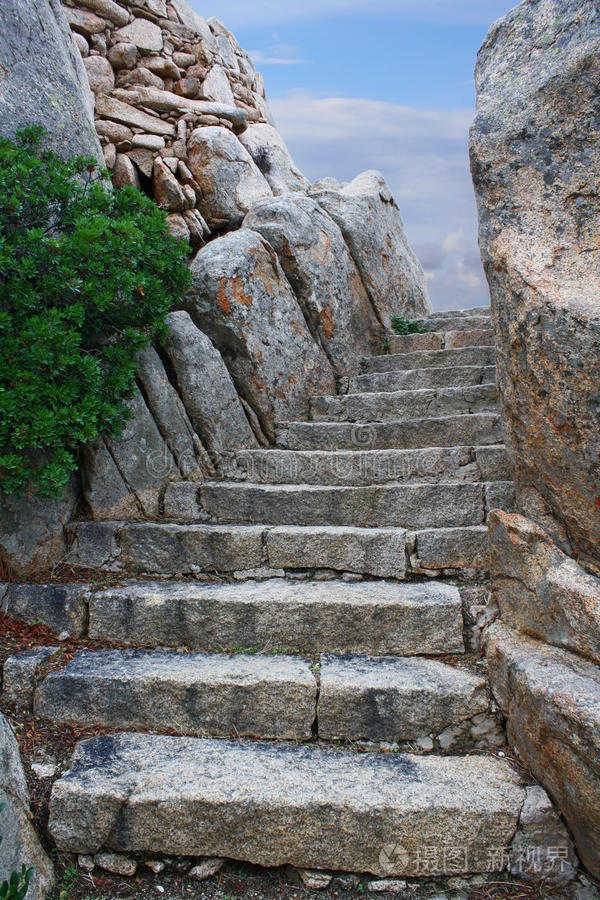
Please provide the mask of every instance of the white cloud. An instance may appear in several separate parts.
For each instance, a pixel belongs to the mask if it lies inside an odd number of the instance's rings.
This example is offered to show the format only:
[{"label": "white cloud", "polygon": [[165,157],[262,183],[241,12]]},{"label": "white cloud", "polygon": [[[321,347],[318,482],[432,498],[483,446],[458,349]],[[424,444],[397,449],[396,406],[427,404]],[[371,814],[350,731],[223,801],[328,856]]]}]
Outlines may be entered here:
[{"label": "white cloud", "polygon": [[[316,19],[340,15],[365,14],[365,0],[265,0],[255,0],[251,4],[246,0],[222,0],[218,5],[218,17],[230,29],[279,25],[285,22]],[[423,0],[371,0],[368,9],[369,15],[384,13],[407,17],[423,21],[485,26],[505,14],[515,3],[507,0]],[[191,0],[191,5],[201,14],[207,15],[205,5],[196,0]]]},{"label": "white cloud", "polygon": [[263,65],[292,65],[305,64],[307,60],[296,58],[291,58],[274,56],[259,50],[249,50],[249,55],[256,66]]},{"label": "white cloud", "polygon": [[427,272],[432,299],[436,308],[482,305],[489,301],[476,243],[476,211],[468,164],[467,133],[474,112],[468,108],[450,111],[421,110],[378,101],[359,99],[317,97],[303,92],[296,92],[270,103],[278,126],[298,165],[312,181],[328,175],[347,182],[366,169],[380,169],[389,182],[401,210],[409,238]]}]

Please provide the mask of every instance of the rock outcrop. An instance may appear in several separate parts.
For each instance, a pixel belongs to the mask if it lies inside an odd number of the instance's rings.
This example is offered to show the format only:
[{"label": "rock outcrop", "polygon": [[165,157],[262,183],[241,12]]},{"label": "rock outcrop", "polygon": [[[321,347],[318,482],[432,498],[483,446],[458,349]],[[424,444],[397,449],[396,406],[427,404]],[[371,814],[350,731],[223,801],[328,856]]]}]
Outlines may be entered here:
[{"label": "rock outcrop", "polygon": [[43,126],[47,133],[44,144],[64,158],[81,154],[103,160],[93,121],[93,99],[80,53],[72,37],[59,0],[38,0],[34,3],[24,3],[19,0],[5,0],[2,5],[2,27],[0,31],[0,69],[2,73],[0,92],[0,135],[11,138],[16,131],[34,124]]},{"label": "rock outcrop", "polygon": [[477,68],[477,115],[471,133],[471,162],[479,209],[481,253],[490,287],[498,346],[498,380],[515,459],[523,512],[542,524],[548,515],[563,527],[563,547],[592,570],[600,572],[600,520],[598,398],[600,378],[600,271],[598,246],[600,146],[595,139],[600,108],[600,16],[593,0],[526,0],[492,28],[479,53]]},{"label": "rock outcrop", "polygon": [[391,327],[391,316],[402,310],[406,318],[418,318],[432,311],[426,287],[424,272],[416,256],[408,245],[400,212],[389,187],[380,172],[368,171],[360,175],[348,184],[337,184],[331,178],[315,184],[309,192],[339,226],[351,252],[371,301],[382,324],[388,331]]},{"label": "rock outcrop", "polygon": [[487,632],[487,651],[491,685],[507,718],[508,735],[524,762],[556,801],[573,833],[581,860],[597,877],[600,873],[600,855],[598,851],[600,747],[597,739],[600,698],[598,627],[600,623],[600,579],[600,530],[598,391],[600,376],[598,201],[600,146],[595,138],[600,110],[600,13],[592,0],[526,0],[491,28],[479,54],[477,69],[477,115],[471,133],[471,164],[478,202],[481,252],[490,288],[498,354],[498,379],[516,471],[519,516],[496,512],[489,517],[492,597],[502,619]]},{"label": "rock outcrop", "polygon": [[186,306],[195,322],[221,350],[238,391],[252,407],[258,416],[265,433],[272,434],[273,421],[307,412],[308,395],[334,389],[333,373],[325,355],[314,342],[296,298],[272,247],[256,232],[244,228],[213,241],[197,254],[191,265],[193,287],[186,299]]},{"label": "rock outcrop", "polygon": [[52,864],[42,848],[38,837],[30,821],[29,793],[17,741],[8,721],[0,714],[0,805],[5,804],[5,808],[0,813],[0,834],[2,838],[0,845],[0,865],[1,881],[9,877],[11,872],[20,871],[23,864],[28,869],[33,866],[35,870],[27,896],[28,900],[43,900],[51,888],[54,880],[54,873]]}]

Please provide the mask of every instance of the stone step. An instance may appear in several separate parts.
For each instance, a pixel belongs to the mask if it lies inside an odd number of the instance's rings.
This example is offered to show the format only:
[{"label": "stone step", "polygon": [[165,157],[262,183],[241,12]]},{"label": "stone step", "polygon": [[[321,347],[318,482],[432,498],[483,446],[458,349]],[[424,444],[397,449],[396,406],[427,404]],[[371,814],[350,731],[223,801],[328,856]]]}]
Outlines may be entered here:
[{"label": "stone step", "polygon": [[498,394],[495,382],[485,384],[445,388],[392,391],[377,393],[353,393],[337,396],[324,396],[310,398],[309,408],[314,420],[366,422],[399,421],[409,419],[437,418],[447,415],[495,411],[499,410]]},{"label": "stone step", "polygon": [[250,450],[237,452],[235,466],[227,471],[227,477],[259,484],[296,484],[366,486],[375,484],[398,483],[508,481],[513,479],[513,469],[506,449],[503,445],[478,447],[424,448],[416,450],[330,451]]},{"label": "stone step", "polygon": [[70,771],[54,784],[50,801],[49,831],[60,851],[89,854],[104,850],[160,854],[233,858],[264,866],[291,864],[303,868],[371,872],[378,875],[423,875],[423,848],[443,850],[445,873],[487,872],[491,855],[511,845],[526,793],[508,762],[488,757],[422,757],[403,754],[362,754],[312,747],[237,742],[186,737],[122,733],[94,738],[78,744]]},{"label": "stone step", "polygon": [[[340,581],[316,582],[273,579],[262,582],[246,581],[239,584],[184,582],[130,582],[121,586],[91,592],[89,602],[89,637],[94,640],[110,640],[124,645],[186,647],[190,649],[216,652],[227,650],[300,652],[312,655],[323,652],[410,656],[420,654],[460,653],[464,652],[461,601],[458,589],[451,585],[434,581],[401,584],[382,581],[351,583]],[[310,540],[306,540],[306,551],[310,553]]]},{"label": "stone step", "polygon": [[474,526],[470,527],[428,528],[408,533],[407,537],[409,548],[409,557],[408,568],[410,572],[434,575],[459,573],[465,570],[475,570],[481,578],[489,573],[489,554],[487,526]]},{"label": "stone step", "polygon": [[36,684],[34,696],[34,715],[73,726],[99,726],[116,730],[164,732],[204,737],[239,736],[296,740],[316,738],[327,740],[413,741],[427,737],[438,738],[448,728],[469,727],[470,721],[490,711],[486,679],[465,669],[426,658],[327,654],[320,655],[319,682],[311,669],[311,661],[292,655],[193,653],[135,650],[78,651],[65,668],[53,671]]},{"label": "stone step", "polygon": [[[481,526],[424,529],[409,533],[401,528],[371,528],[316,526],[311,527],[289,526],[212,525],[110,522],[78,522],[68,526],[72,544],[65,561],[74,570],[163,576],[199,576],[207,572],[239,577],[262,578],[301,570],[309,573],[323,570],[382,578],[404,579],[408,572],[428,572],[432,570],[473,568],[488,572],[487,527]],[[486,503],[490,509],[502,505],[488,497]],[[418,535],[418,554],[413,548]]]},{"label": "stone step", "polygon": [[423,350],[431,350],[452,349],[466,347],[491,346],[495,345],[495,335],[490,322],[486,323],[483,319],[478,321],[482,327],[473,326],[465,328],[438,330],[429,330],[419,333],[404,335],[391,335],[387,337],[387,351],[393,354]]},{"label": "stone step", "polygon": [[325,654],[321,657],[319,702],[317,709],[319,738],[335,740],[411,741],[430,736],[439,736],[443,731],[484,713],[490,708],[486,679],[463,669],[433,660],[420,658],[347,656]]},{"label": "stone step", "polygon": [[422,368],[439,367],[476,366],[495,366],[495,349],[491,345],[482,347],[471,347],[443,350],[422,350],[396,354],[390,354],[371,357],[362,360],[360,364],[362,374],[385,372],[396,372]]},{"label": "stone step", "polygon": [[430,332],[448,332],[452,331],[459,332],[485,330],[493,329],[493,322],[489,308],[487,312],[457,311],[459,310],[436,313],[430,316],[417,320],[418,326]]},{"label": "stone step", "polygon": [[392,449],[419,449],[431,447],[455,447],[471,445],[496,445],[505,443],[504,423],[500,413],[476,413],[432,418],[397,421],[362,423],[298,422],[281,424],[277,432],[277,444],[281,449],[298,450],[320,450],[324,451],[347,450],[362,451]]},{"label": "stone step", "polygon": [[417,390],[458,387],[465,387],[495,382],[496,378],[496,369],[494,365],[488,366],[455,366],[412,369],[404,371],[375,373],[355,376],[350,379],[349,386],[349,393],[376,393],[388,391]]},{"label": "stone step", "polygon": [[414,484],[359,487],[302,485],[261,485],[219,482],[196,485],[187,481],[168,484],[164,502],[165,515],[171,517],[175,511],[180,522],[211,519],[215,522],[253,524],[313,526],[384,527],[417,528],[482,525],[486,517],[485,499],[486,486],[482,483]]},{"label": "stone step", "polygon": [[81,726],[97,725],[119,730],[164,731],[201,736],[253,736],[267,738],[310,739],[316,714],[317,684],[308,660],[289,655],[235,655],[134,650],[79,651],[64,669],[53,671],[36,687],[34,714],[58,722]]}]

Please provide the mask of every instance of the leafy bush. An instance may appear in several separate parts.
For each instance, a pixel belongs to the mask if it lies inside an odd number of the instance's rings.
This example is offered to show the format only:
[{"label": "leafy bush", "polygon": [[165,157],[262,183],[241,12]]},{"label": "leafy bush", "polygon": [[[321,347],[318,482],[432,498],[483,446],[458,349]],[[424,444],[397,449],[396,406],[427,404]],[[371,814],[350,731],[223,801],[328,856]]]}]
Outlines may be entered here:
[{"label": "leafy bush", "polygon": [[14,141],[0,138],[0,486],[5,493],[35,493],[44,497],[59,495],[76,467],[79,447],[101,433],[118,435],[129,415],[124,401],[134,390],[136,355],[154,336],[163,332],[165,315],[189,284],[190,275],[184,261],[188,247],[169,236],[164,214],[150,199],[131,187],[115,193],[93,159],[78,157],[66,162],[52,152],[41,149],[42,129],[30,128],[18,133]]},{"label": "leafy bush", "polygon": [[[20,872],[13,871],[10,875],[8,879],[3,881],[0,885],[0,900],[24,900],[26,894],[34,874],[34,868],[27,869],[24,864]],[[6,808],[6,803],[0,804],[0,813]],[[2,841],[2,835],[0,835],[0,844]]]},{"label": "leafy bush", "polygon": [[391,323],[393,332],[398,335],[405,335],[419,333],[426,333],[426,329],[423,329],[415,322],[408,320],[402,316],[396,315],[391,317]]}]

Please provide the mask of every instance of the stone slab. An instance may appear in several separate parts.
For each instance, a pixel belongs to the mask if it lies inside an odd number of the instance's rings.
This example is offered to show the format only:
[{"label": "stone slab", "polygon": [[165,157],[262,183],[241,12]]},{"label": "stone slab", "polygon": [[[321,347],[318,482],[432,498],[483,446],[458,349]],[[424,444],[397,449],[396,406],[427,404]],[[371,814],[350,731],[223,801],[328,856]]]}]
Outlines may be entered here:
[{"label": "stone slab", "polygon": [[321,657],[318,715],[319,737],[327,739],[337,739],[385,741],[409,741],[432,735],[437,736],[445,729],[486,711],[489,705],[486,682],[482,677],[438,661],[413,657],[405,658],[325,655]]},{"label": "stone slab", "polygon": [[[439,846],[441,834],[445,845],[467,851],[455,864],[457,872],[484,871],[492,848],[507,846],[516,828],[524,794],[507,762],[489,758],[443,758],[343,753],[312,748],[248,744],[177,737],[122,734],[97,738],[78,744],[71,771],[54,785],[50,806],[49,830],[60,850],[90,854],[104,847],[113,850],[234,858],[266,866],[292,864],[299,867],[372,872],[378,875],[419,874],[417,857],[424,846]],[[391,845],[406,849],[391,860],[385,850]]]},{"label": "stone slab", "polygon": [[34,708],[36,715],[60,722],[83,726],[92,723],[119,730],[162,731],[201,736],[221,736],[240,735],[269,738],[294,739],[309,739],[316,712],[317,686],[309,661],[293,656],[228,655],[135,650],[79,651],[67,667],[53,672],[40,683],[36,691]]},{"label": "stone slab", "polygon": [[426,367],[402,371],[378,372],[354,376],[350,380],[349,391],[355,393],[428,389],[457,387],[483,384],[495,381],[496,373],[495,366],[459,365],[442,367]]},{"label": "stone slab", "polygon": [[402,371],[411,369],[435,367],[478,366],[490,366],[495,365],[495,351],[493,347],[468,347],[446,350],[416,351],[372,357],[362,361],[361,369],[363,373]]},{"label": "stone slab", "polygon": [[90,638],[144,646],[163,645],[210,651],[238,649],[268,651],[288,650],[314,654],[326,651],[345,653],[367,653],[399,655],[463,651],[461,602],[458,590],[454,586],[432,582],[421,584],[401,584],[373,581],[350,584],[338,581],[322,582],[300,582],[272,579],[263,582],[247,581],[237,584],[220,584],[137,582],[92,593],[90,604]]}]

